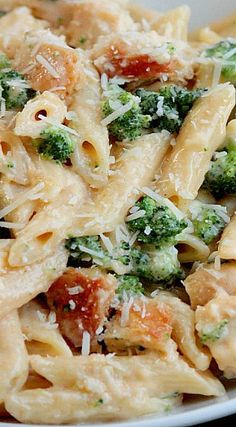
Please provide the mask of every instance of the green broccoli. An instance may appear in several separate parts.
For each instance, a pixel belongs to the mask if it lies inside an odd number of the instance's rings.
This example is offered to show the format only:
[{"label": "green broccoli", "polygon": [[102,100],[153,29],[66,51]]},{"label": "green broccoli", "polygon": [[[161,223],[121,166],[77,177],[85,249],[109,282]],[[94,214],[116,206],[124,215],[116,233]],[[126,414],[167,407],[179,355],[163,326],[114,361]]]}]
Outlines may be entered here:
[{"label": "green broccoli", "polygon": [[121,141],[125,140],[130,141],[135,139],[141,135],[143,128],[148,128],[151,120],[150,116],[142,114],[139,104],[139,99],[135,96],[128,92],[122,89],[115,85],[110,92],[110,97],[103,104],[102,110],[104,118],[105,118],[121,107],[129,104],[130,106],[129,110],[108,124],[108,128],[110,136],[114,137],[117,141]]},{"label": "green broccoli", "polygon": [[[87,236],[85,237],[71,237],[66,240],[65,247],[70,253],[70,255],[72,258],[77,260],[78,262],[82,260],[84,257],[89,256],[92,254],[92,257],[95,257],[95,253],[97,254],[96,258],[104,258],[104,254],[105,255],[100,243],[99,236]],[[84,251],[83,248],[85,248],[89,251],[87,252]]]},{"label": "green broccoli", "polygon": [[227,146],[223,150],[222,154],[212,161],[210,168],[206,175],[204,180],[203,187],[209,191],[218,199],[223,196],[236,193],[236,146],[233,142],[229,142]]},{"label": "green broccoli", "polygon": [[172,133],[177,133],[180,129],[186,116],[196,100],[201,96],[204,90],[203,89],[189,90],[185,88],[173,85],[160,88],[159,92],[153,92],[142,89],[138,89],[135,93],[141,100],[140,106],[143,114],[152,116],[151,127],[160,130],[166,130]]},{"label": "green broccoli", "polygon": [[228,319],[224,319],[214,327],[210,328],[207,328],[200,336],[201,343],[204,344],[208,342],[213,342],[213,343],[222,338],[226,330],[226,327],[228,323]]},{"label": "green broccoli", "polygon": [[74,142],[68,132],[56,126],[52,125],[45,129],[40,135],[40,139],[35,142],[38,152],[43,158],[50,160],[54,160],[58,163],[62,163],[66,161],[70,157],[74,150]]},{"label": "green broccoli", "polygon": [[1,53],[0,56],[0,70],[5,69],[7,69],[11,68],[11,65],[9,60],[5,54],[3,53]]},{"label": "green broccoli", "polygon": [[[99,236],[88,236],[84,237],[71,237],[66,240],[65,246],[70,254],[69,265],[77,265],[84,261],[88,261],[98,266],[103,269],[110,271],[115,272],[122,287],[117,289],[129,290],[130,286],[134,287],[135,291],[141,290],[141,284],[138,278],[145,279],[149,281],[156,282],[170,283],[176,279],[182,278],[183,274],[177,257],[178,253],[174,247],[169,247],[162,250],[158,250],[152,245],[144,245],[131,248],[128,243],[123,242],[113,249],[112,253],[108,253],[107,249],[103,249]],[[124,268],[125,273],[120,273],[122,265]]]},{"label": "green broccoli", "polygon": [[8,13],[6,11],[2,10],[0,10],[0,18],[6,15]]},{"label": "green broccoli", "polygon": [[163,205],[159,206],[155,200],[145,195],[144,197],[134,205],[144,214],[140,217],[127,222],[128,228],[134,232],[138,231],[139,233],[137,239],[138,241],[143,243],[154,244],[157,248],[161,248],[166,245],[172,245],[176,243],[177,236],[188,226],[184,219],[178,219],[170,209],[169,207]]},{"label": "green broccoli", "polygon": [[142,283],[140,282],[138,277],[133,275],[123,275],[119,276],[117,275],[118,284],[118,288],[116,290],[116,294],[122,297],[122,296],[124,292],[128,295],[136,295],[138,296],[144,294],[144,289]]},{"label": "green broccoli", "polygon": [[192,221],[194,228],[194,232],[196,236],[197,236],[202,240],[208,245],[212,243],[219,235],[223,230],[226,224],[226,213],[224,208],[220,206],[218,207],[214,207],[199,203],[196,207],[192,213]]},{"label": "green broccoli", "polygon": [[205,50],[204,55],[206,57],[214,58],[219,59],[222,63],[221,77],[225,81],[229,81],[236,86],[236,43],[230,40],[222,40],[213,46]]},{"label": "green broccoli", "polygon": [[9,63],[4,58],[0,59],[0,84],[2,92],[1,94],[2,98],[6,100],[6,109],[19,109],[23,108],[27,101],[35,95],[35,91],[29,88],[29,87],[23,76],[15,70],[4,71],[4,70],[1,71],[2,68],[8,67]]},{"label": "green broccoli", "polygon": [[112,253],[108,254],[110,253],[102,247],[101,240],[99,236],[86,236],[84,237],[71,237],[67,239],[65,245],[66,249],[70,251],[70,264],[79,263],[85,259],[89,259],[89,257],[92,264],[97,264],[103,268],[111,271],[115,271],[120,270],[124,266],[125,271],[129,272],[131,259],[130,256],[130,247],[128,243],[123,242],[115,248],[114,246]]},{"label": "green broccoli", "polygon": [[136,274],[138,277],[146,279],[149,281],[161,283],[166,284],[171,284],[174,280],[183,278],[183,272],[180,266],[178,259],[178,253],[177,249],[173,246],[158,250],[154,247],[150,245],[151,246],[145,246],[141,249],[136,248],[132,249],[132,274]]}]

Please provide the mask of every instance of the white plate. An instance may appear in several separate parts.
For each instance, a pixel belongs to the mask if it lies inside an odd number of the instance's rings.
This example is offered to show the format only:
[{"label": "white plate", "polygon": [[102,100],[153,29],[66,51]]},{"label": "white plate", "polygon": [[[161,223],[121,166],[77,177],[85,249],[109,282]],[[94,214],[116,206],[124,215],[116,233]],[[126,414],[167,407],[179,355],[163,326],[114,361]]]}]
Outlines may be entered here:
[{"label": "white plate", "polygon": [[[230,415],[236,412],[236,381],[235,384],[230,384],[227,393],[224,397],[218,398],[192,400],[191,403],[187,403],[173,411],[170,415],[162,416],[153,415],[149,417],[145,417],[128,421],[101,424],[86,424],[86,427],[95,427],[96,425],[102,427],[182,427],[196,425]],[[235,0],[204,0],[186,0],[182,2],[178,0],[136,0],[137,3],[146,7],[164,11],[182,4],[187,4],[192,8],[191,28],[194,28],[205,25],[215,20],[218,20],[236,10],[236,5]],[[19,424],[11,423],[0,423],[0,427],[19,427]],[[21,424],[22,427],[27,427],[29,425]]]},{"label": "white plate", "polygon": [[[191,28],[194,28],[206,25],[213,21],[219,20],[223,17],[231,14],[232,11],[236,12],[236,4],[235,0],[181,0],[136,0],[138,4],[142,5],[148,8],[156,9],[162,12],[182,4],[188,4],[191,8],[192,12],[191,23]],[[129,0],[134,2],[134,0]]]}]

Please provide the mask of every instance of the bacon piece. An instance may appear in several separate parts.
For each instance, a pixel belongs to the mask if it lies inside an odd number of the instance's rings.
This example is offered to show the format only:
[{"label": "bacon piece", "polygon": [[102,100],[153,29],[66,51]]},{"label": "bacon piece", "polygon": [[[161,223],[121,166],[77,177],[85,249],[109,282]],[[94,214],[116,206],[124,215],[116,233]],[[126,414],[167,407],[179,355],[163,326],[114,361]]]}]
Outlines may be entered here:
[{"label": "bacon piece", "polygon": [[110,303],[113,297],[115,288],[115,284],[113,276],[104,274],[97,269],[81,269],[69,268],[65,273],[54,282],[46,294],[49,307],[56,312],[57,321],[64,336],[68,338],[76,347],[81,346],[82,342],[83,332],[87,330],[93,339],[98,328],[103,325],[109,310]]}]

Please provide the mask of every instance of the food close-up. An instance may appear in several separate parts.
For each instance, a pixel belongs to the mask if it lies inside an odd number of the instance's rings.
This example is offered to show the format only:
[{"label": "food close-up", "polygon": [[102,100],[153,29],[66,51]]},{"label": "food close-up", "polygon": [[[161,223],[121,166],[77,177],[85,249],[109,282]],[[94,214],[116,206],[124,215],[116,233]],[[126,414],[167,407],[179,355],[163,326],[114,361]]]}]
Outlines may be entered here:
[{"label": "food close-up", "polygon": [[236,13],[221,21],[191,31],[189,27],[191,9],[187,4],[161,13],[125,0],[0,0],[0,371],[0,418],[14,423],[37,424],[67,424],[121,422],[149,416],[165,417],[190,399],[224,398],[228,386],[236,376],[236,121],[235,115],[236,55]]}]

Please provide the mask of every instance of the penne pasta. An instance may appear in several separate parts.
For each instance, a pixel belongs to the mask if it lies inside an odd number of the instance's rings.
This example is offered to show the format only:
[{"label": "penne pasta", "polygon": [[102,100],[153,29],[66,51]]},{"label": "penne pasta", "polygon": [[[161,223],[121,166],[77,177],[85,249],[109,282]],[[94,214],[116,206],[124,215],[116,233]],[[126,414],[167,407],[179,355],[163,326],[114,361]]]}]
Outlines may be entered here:
[{"label": "penne pasta", "polygon": [[229,85],[220,85],[202,97],[187,117],[179,135],[175,146],[171,155],[168,163],[163,171],[157,186],[158,190],[166,197],[173,197],[193,200],[197,197],[197,193],[203,182],[205,174],[209,168],[211,158],[213,154],[222,143],[226,133],[226,124],[232,109],[235,103],[235,91],[233,87]]},{"label": "penne pasta", "polygon": [[183,411],[189,408],[185,395],[221,397],[227,392],[227,381],[222,381],[221,370],[227,379],[235,378],[236,218],[236,122],[235,118],[236,51],[234,14],[220,23],[210,24],[189,34],[190,7],[186,4],[161,12],[124,0],[0,0],[0,369],[0,422],[53,425],[117,422],[153,414],[164,415],[184,402]]}]

